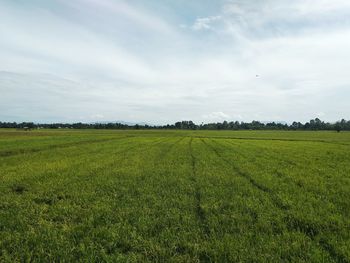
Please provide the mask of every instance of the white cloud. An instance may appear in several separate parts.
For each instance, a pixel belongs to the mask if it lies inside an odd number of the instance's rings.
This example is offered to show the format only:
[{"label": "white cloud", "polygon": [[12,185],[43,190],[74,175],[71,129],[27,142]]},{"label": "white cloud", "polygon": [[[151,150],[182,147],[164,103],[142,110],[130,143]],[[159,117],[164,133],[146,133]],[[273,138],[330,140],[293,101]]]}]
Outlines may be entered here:
[{"label": "white cloud", "polygon": [[294,6],[295,4],[295,9],[299,14],[304,15],[319,15],[323,16],[324,14],[338,12],[346,12],[350,10],[350,2],[346,0],[318,0],[316,4],[315,1],[311,0],[297,0],[299,1],[295,1]]},{"label": "white cloud", "polygon": [[105,116],[102,114],[92,114],[94,115],[90,115],[90,119],[94,120],[98,120],[105,119]]},{"label": "white cloud", "polygon": [[213,112],[209,114],[207,114],[202,116],[204,120],[205,119],[207,121],[213,122],[214,121],[220,121],[227,120],[231,119],[231,116],[222,112]]},{"label": "white cloud", "polygon": [[201,30],[209,30],[213,28],[213,24],[214,24],[220,20],[221,18],[221,16],[208,16],[210,17],[197,18],[195,22],[194,23],[191,28],[198,31]]},{"label": "white cloud", "polygon": [[[22,58],[33,57],[40,61],[45,61],[50,64],[56,66],[54,70],[62,71],[68,66],[68,71],[72,72],[73,67],[75,71],[96,72],[102,71],[105,74],[118,74],[124,78],[137,77],[141,75],[145,78],[153,74],[148,66],[138,58],[119,47],[105,41],[101,40],[95,35],[75,25],[69,24],[62,20],[50,16],[45,19],[50,20],[51,24],[38,27],[38,23],[44,23],[45,18],[41,21],[19,21],[15,23],[1,23],[0,29],[3,37],[3,45],[7,46],[9,50],[5,53],[13,51],[23,53]],[[5,65],[1,63],[0,67],[4,70],[16,70],[16,68],[22,69],[21,63],[10,63]],[[34,70],[47,71],[46,67],[42,68],[34,68]],[[33,70],[33,68],[25,68],[28,70]]]},{"label": "white cloud", "polygon": [[348,27],[349,25],[350,2],[345,0],[321,0],[316,2],[313,0],[294,0],[296,1],[280,0],[248,1],[236,0],[231,0],[226,2],[223,9],[223,18],[229,28],[234,29],[246,34],[252,33],[250,36],[260,37],[265,36],[269,37],[275,34],[293,34],[296,32],[304,32],[309,29],[328,29],[333,30],[334,26],[338,27],[342,25]]},{"label": "white cloud", "polygon": [[111,15],[118,16],[131,22],[135,23],[143,28],[152,31],[162,34],[170,35],[174,33],[172,27],[167,23],[163,20],[153,15],[148,13],[141,9],[131,5],[126,1],[100,0],[79,0],[69,4],[79,7],[86,6],[96,11],[97,10],[106,15]]},{"label": "white cloud", "polygon": [[[343,14],[350,14],[348,1],[320,1],[320,5],[311,5],[311,0],[288,2],[284,0],[246,1],[229,1],[222,8],[222,13],[215,11],[212,16],[193,14],[194,18],[199,17],[191,27],[194,30],[180,30],[176,25],[189,23],[180,19],[150,11],[125,1],[112,1],[81,0],[77,1],[59,1],[73,16],[62,14],[56,8],[54,13],[39,7],[23,8],[7,3],[0,3],[0,72],[0,91],[3,102],[0,106],[0,119],[61,120],[74,121],[85,115],[87,120],[103,117],[107,120],[145,121],[155,123],[166,123],[188,118],[196,122],[230,120],[264,120],[305,121],[323,112],[326,119],[333,120],[350,116],[350,110],[346,103],[350,98],[348,87],[350,77],[347,71],[350,59],[350,24]],[[325,26],[322,17],[329,22]]]}]

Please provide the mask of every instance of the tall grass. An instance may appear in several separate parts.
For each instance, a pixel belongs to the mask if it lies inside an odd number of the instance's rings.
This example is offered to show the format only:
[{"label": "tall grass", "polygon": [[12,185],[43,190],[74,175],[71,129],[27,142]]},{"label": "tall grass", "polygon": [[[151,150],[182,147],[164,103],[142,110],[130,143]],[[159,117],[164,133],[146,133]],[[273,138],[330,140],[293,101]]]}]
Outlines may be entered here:
[{"label": "tall grass", "polygon": [[26,132],[6,130],[0,132],[0,262],[73,262],[77,261],[92,262],[320,262],[350,262],[350,133],[316,132],[268,132],[248,131],[244,132],[190,131],[37,131]]}]

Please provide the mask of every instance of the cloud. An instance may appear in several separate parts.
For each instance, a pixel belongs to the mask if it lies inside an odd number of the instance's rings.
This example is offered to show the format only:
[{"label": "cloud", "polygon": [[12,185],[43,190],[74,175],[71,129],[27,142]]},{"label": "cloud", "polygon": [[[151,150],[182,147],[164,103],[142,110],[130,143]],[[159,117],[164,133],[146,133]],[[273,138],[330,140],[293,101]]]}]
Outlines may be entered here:
[{"label": "cloud", "polygon": [[190,27],[194,30],[200,31],[201,30],[209,30],[213,28],[213,24],[221,20],[221,16],[208,16],[210,17],[197,18],[193,25]]},{"label": "cloud", "polygon": [[212,121],[210,122],[216,121],[220,121],[227,120],[231,119],[231,116],[222,112],[212,112],[212,113],[201,116],[207,121]]},{"label": "cloud", "polygon": [[[100,36],[101,32],[97,33],[81,24],[73,22],[49,12],[44,12],[40,9],[31,9],[18,11],[8,7],[8,12],[3,12],[1,20],[0,29],[3,37],[2,42],[3,49],[0,51],[7,60],[8,64],[3,63],[0,69],[11,71],[33,70],[51,73],[62,72],[63,75],[75,71],[79,71],[79,74],[92,75],[117,76],[121,79],[128,80],[141,78],[145,80],[154,78],[154,73],[149,63],[121,44],[119,38],[111,39]],[[140,15],[139,27],[155,30],[160,28],[155,25],[157,20],[144,15],[143,17]],[[137,14],[130,11],[125,4],[120,7],[120,11],[127,17],[133,20]],[[27,61],[31,59],[32,67],[22,66],[20,59]],[[113,3],[110,1],[97,2],[105,8],[110,7],[105,5]],[[17,16],[24,17],[24,19],[13,19],[13,16]],[[13,57],[18,59],[11,63]],[[112,6],[118,11],[118,6]],[[124,10],[128,10],[125,15]],[[151,20],[146,22],[147,18]],[[22,56],[18,56],[19,52]]]},{"label": "cloud", "polygon": [[[329,121],[350,116],[350,110],[347,105],[350,98],[348,87],[350,77],[347,71],[350,55],[350,7],[348,1],[319,1],[316,6],[312,0],[280,1],[275,0],[253,1],[218,1],[216,9],[186,9],[186,3],[177,10],[165,3],[148,6],[151,2],[142,2],[81,0],[75,1],[58,0],[50,2],[29,2],[25,7],[18,2],[0,2],[0,91],[3,103],[0,104],[0,120],[69,121],[97,118],[102,115],[107,120],[143,121],[154,123],[166,123],[186,119],[198,122],[226,120],[263,120],[306,121],[322,112]],[[180,30],[179,24],[187,25],[188,30]]]},{"label": "cloud", "polygon": [[226,1],[223,10],[224,15],[222,16],[225,21],[227,28],[234,32],[240,31],[240,33],[250,37],[272,37],[276,35],[286,35],[300,33],[304,33],[309,30],[334,30],[335,27],[348,27],[350,22],[349,16],[350,10],[350,6],[349,1],[339,0],[332,1],[324,0],[319,1],[307,0],[297,0],[293,1],[281,0],[248,1],[234,0]]},{"label": "cloud", "polygon": [[133,26],[139,26],[148,31],[152,31],[161,34],[170,35],[174,33],[172,27],[167,23],[163,20],[158,17],[153,15],[138,7],[130,5],[128,2],[124,1],[102,0],[79,0],[69,4],[78,8],[82,7],[88,12],[94,12],[99,11],[106,17],[113,16],[113,17],[117,16],[122,19],[124,19]]},{"label": "cloud", "polygon": [[94,120],[98,120],[105,119],[105,116],[102,114],[94,114],[89,116],[91,117],[90,118]]}]

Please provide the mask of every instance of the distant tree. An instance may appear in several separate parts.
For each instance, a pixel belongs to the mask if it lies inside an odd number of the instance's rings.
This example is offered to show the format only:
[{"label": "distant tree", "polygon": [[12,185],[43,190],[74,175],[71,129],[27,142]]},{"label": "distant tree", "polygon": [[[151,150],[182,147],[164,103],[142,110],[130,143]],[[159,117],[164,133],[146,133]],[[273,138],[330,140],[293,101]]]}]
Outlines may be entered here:
[{"label": "distant tree", "polygon": [[338,122],[337,122],[334,127],[337,132],[339,133],[342,129],[342,127],[340,123]]},{"label": "distant tree", "polygon": [[66,123],[36,124],[32,122],[24,122],[20,123],[12,122],[0,122],[0,128],[18,128],[22,129],[26,127],[30,129],[41,127],[40,128],[56,129],[61,128],[88,129],[177,129],[194,130],[198,129],[205,130],[323,130],[350,131],[350,122],[343,119],[333,124],[331,123],[321,121],[318,117],[304,124],[294,121],[291,125],[273,122],[265,124],[258,121],[253,121],[249,123],[234,121],[229,122],[225,121],[216,123],[201,123],[200,125],[196,125],[193,121],[183,121],[172,124],[154,126],[144,125],[140,125],[138,124],[134,126],[120,123],[97,123],[91,124],[78,122],[70,124]]},{"label": "distant tree", "polygon": [[182,128],[181,123],[182,122],[176,122],[175,125],[176,130],[177,129],[181,129]]}]

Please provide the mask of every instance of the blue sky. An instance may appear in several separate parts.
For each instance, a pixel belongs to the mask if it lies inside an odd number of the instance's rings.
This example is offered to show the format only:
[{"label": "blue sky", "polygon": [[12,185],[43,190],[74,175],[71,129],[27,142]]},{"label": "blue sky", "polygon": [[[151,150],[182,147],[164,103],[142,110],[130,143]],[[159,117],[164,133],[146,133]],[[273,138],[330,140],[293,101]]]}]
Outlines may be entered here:
[{"label": "blue sky", "polygon": [[0,121],[34,121],[41,122],[110,121],[119,120],[160,124],[183,120],[192,120],[196,123],[229,120],[247,121],[256,120],[306,121],[316,117],[329,121],[345,118],[350,119],[350,73],[350,1],[346,0],[217,0],[128,0],[0,0]]}]

